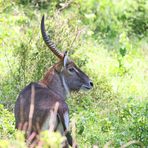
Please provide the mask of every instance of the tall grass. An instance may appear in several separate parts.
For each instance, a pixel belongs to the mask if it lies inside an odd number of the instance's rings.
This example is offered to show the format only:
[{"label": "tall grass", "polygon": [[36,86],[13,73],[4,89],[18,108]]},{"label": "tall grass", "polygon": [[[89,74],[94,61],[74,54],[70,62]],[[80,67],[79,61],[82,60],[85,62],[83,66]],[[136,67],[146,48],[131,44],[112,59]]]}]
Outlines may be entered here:
[{"label": "tall grass", "polygon": [[[148,78],[147,62],[148,64],[147,52],[148,48],[147,39],[147,24],[148,5],[147,1],[141,0],[130,0],[132,1],[122,0],[119,2],[112,0],[83,1],[77,0],[70,3],[70,5],[61,11],[57,11],[68,2],[64,1],[44,1],[41,5],[34,3],[37,1],[12,1],[14,2],[0,0],[0,14],[1,12],[0,24],[0,103],[11,112],[13,111],[15,101],[19,91],[27,84],[32,81],[36,81],[40,80],[46,70],[57,60],[50,52],[44,44],[41,37],[40,30],[40,21],[43,13],[46,17],[46,24],[48,32],[59,48],[63,51],[68,50],[72,59],[93,79],[94,85],[94,89],[87,94],[80,92],[67,100],[70,110],[71,121],[76,120],[76,137],[80,147],[90,147],[95,144],[101,147],[105,145],[107,141],[112,141],[112,147],[118,147],[132,140],[136,140],[140,141],[147,147],[147,108],[148,88],[147,84]],[[14,121],[12,113],[6,111],[2,106],[0,121],[2,125],[0,129],[2,138],[13,137],[14,129],[13,127]]]}]

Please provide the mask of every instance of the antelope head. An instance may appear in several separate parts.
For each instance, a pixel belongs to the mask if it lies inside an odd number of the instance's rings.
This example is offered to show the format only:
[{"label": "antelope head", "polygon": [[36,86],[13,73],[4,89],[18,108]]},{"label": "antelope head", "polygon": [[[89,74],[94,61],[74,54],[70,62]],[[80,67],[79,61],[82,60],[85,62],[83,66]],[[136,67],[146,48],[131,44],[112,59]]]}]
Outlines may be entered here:
[{"label": "antelope head", "polygon": [[[49,48],[60,60],[61,61],[54,65],[54,68],[61,81],[62,85],[67,93],[71,92],[72,91],[86,90],[90,90],[93,86],[93,83],[85,73],[79,69],[73,61],[68,57],[68,53],[66,51],[64,54],[60,52],[53,42],[51,40],[47,34],[45,30],[44,21],[44,16],[42,17],[41,26],[41,31],[43,39],[44,40],[46,44]],[[48,71],[45,77],[48,79]]]}]

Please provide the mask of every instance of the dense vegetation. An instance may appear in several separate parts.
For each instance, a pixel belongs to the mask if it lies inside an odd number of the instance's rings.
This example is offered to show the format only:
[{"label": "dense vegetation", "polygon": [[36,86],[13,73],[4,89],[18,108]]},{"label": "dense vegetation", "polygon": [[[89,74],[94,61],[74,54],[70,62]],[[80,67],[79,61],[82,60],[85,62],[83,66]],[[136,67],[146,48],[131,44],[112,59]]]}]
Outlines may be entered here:
[{"label": "dense vegetation", "polygon": [[[41,79],[45,71],[57,60],[43,42],[40,32],[40,23],[42,15],[45,14],[47,28],[50,35],[57,45],[63,51],[68,50],[71,58],[91,77],[94,83],[94,87],[92,91],[88,92],[81,92],[78,94],[74,94],[67,100],[70,110],[70,121],[76,123],[76,139],[80,147],[91,147],[95,145],[102,147],[108,142],[113,147],[118,147],[132,140],[140,141],[141,145],[148,146],[148,88],[148,1],[144,0],[122,0],[118,1],[114,0],[76,0],[72,1],[62,0],[16,0],[12,1],[6,0],[0,0],[0,80],[0,140],[0,146],[10,147],[12,140],[17,145],[24,146],[24,143],[19,143],[23,138],[19,132],[15,138],[13,109],[18,92],[26,85],[32,81],[37,81]],[[131,147],[139,147],[135,145]]]}]

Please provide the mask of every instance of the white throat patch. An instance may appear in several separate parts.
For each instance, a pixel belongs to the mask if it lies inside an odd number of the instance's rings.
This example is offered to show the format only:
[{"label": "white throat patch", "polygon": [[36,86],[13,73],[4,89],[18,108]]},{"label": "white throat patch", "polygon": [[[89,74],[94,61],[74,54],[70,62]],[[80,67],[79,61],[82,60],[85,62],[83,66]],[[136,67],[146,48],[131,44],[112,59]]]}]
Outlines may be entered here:
[{"label": "white throat patch", "polygon": [[70,95],[69,89],[65,81],[65,79],[63,75],[60,77],[62,77],[62,81],[64,88],[66,92],[66,97],[69,97]]}]

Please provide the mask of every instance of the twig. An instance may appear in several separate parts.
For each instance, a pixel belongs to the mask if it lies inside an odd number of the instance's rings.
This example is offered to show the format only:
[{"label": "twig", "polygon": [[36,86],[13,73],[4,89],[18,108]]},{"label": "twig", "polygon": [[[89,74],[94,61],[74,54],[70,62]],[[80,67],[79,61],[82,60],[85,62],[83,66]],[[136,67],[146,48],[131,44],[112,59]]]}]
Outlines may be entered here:
[{"label": "twig", "polygon": [[55,129],[57,122],[56,124],[57,120],[57,114],[59,106],[59,104],[57,101],[54,107],[54,110],[51,110],[50,113],[49,128],[49,132],[53,132]]},{"label": "twig", "polygon": [[93,145],[93,148],[100,148],[96,145]]},{"label": "twig", "polygon": [[78,27],[76,33],[76,34],[74,38],[69,47],[71,49],[72,46],[75,41],[80,34],[82,32],[78,30]]},{"label": "twig", "polygon": [[73,141],[72,148],[76,148],[77,147],[76,140],[76,127],[75,120],[73,120],[72,123],[72,133]]},{"label": "twig", "polygon": [[24,111],[23,106],[23,99],[21,94],[20,99],[20,123],[22,123],[23,125],[24,120],[23,116],[24,118],[23,109]]},{"label": "twig", "polygon": [[64,5],[60,8],[57,10],[62,11],[67,8],[68,8],[73,1],[74,0],[70,0],[66,3],[64,3]]},{"label": "twig", "polygon": [[134,141],[129,141],[129,142],[121,146],[121,148],[125,148],[133,144],[139,145],[141,148],[145,148],[144,147],[143,143],[139,141],[133,140]]},{"label": "twig", "polygon": [[71,50],[74,42],[78,39],[81,34],[81,33],[85,31],[85,28],[79,30],[78,27],[76,33],[76,34],[74,38],[69,47],[70,51]]},{"label": "twig", "polygon": [[[7,62],[9,68],[11,73],[13,76],[14,78],[14,74],[12,68],[10,64],[10,62],[6,53],[6,48],[5,51],[5,55]],[[4,44],[6,44],[7,45],[4,40],[3,43]]]},{"label": "twig", "polygon": [[103,148],[109,148],[109,145],[112,144],[112,141],[108,141],[104,146]]},{"label": "twig", "polygon": [[30,106],[29,119],[28,128],[27,132],[28,136],[30,135],[32,126],[32,120],[34,111],[34,107],[35,93],[35,89],[33,84],[31,87],[31,101]]}]

